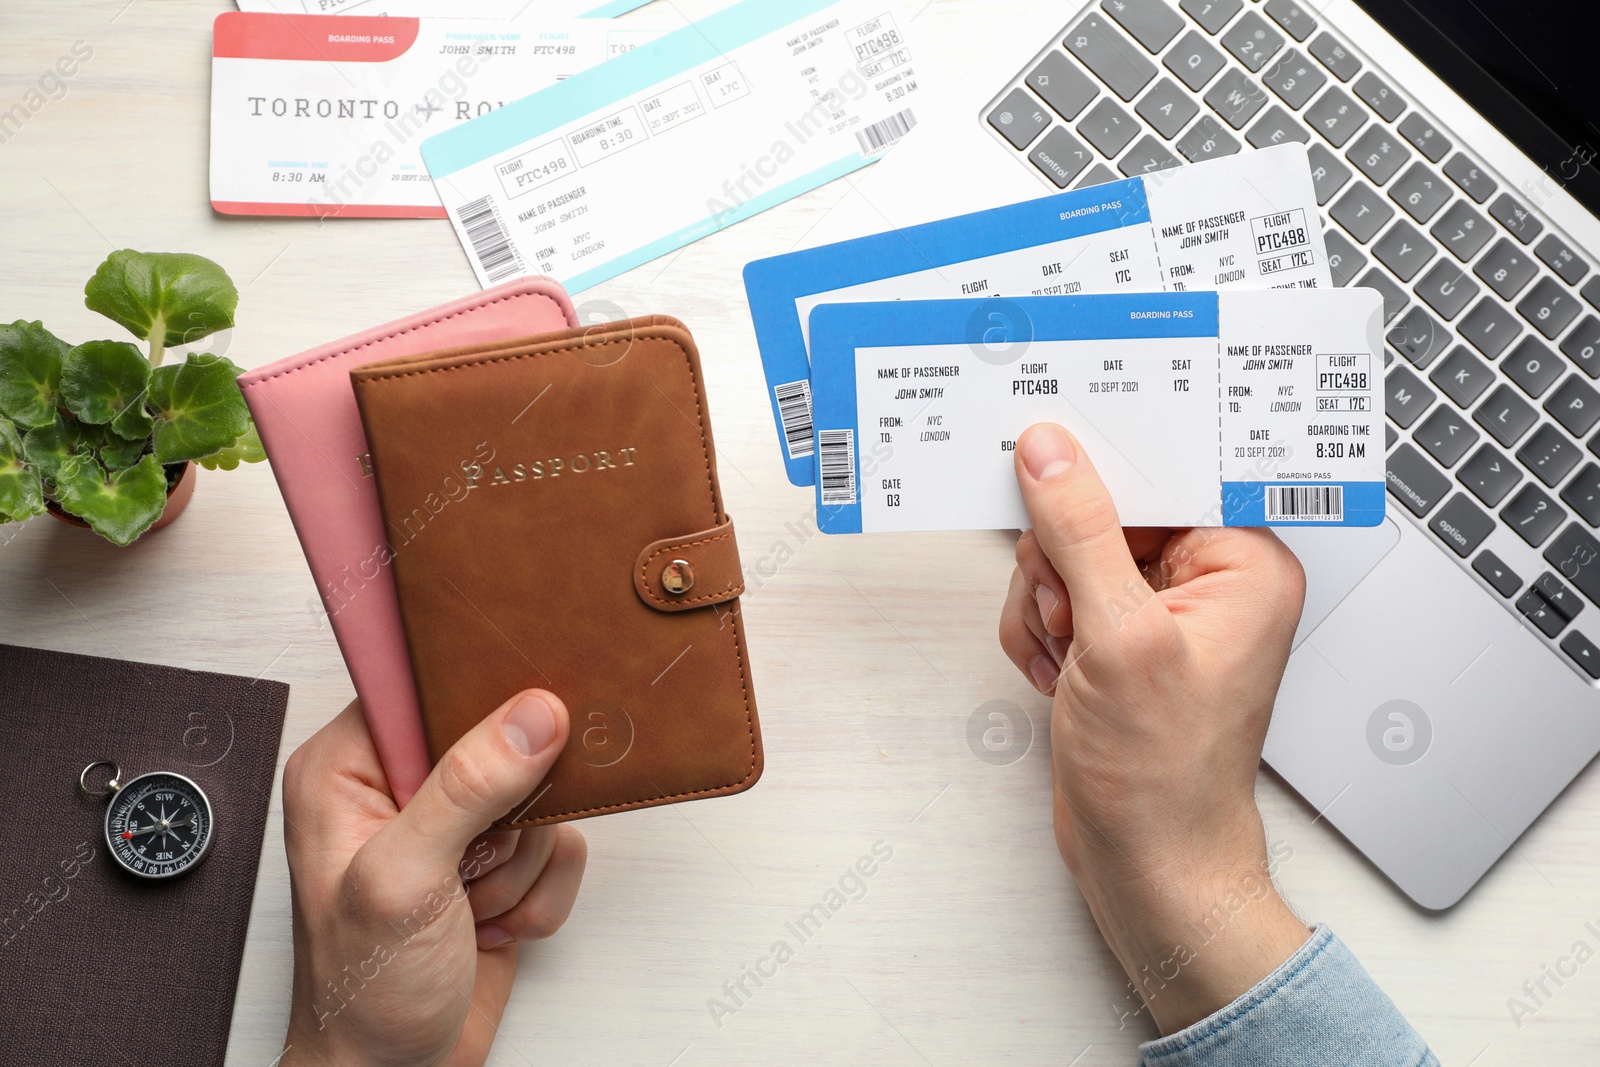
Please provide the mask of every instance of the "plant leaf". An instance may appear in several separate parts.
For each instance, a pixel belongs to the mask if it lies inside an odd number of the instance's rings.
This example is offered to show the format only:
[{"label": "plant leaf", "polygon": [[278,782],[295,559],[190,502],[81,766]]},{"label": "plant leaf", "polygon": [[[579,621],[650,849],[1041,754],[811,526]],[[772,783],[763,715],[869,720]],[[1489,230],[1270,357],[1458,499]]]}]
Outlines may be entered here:
[{"label": "plant leaf", "polygon": [[22,442],[13,423],[8,419],[0,416],[0,522],[20,521],[42,513],[45,509],[40,477],[26,462]]},{"label": "plant leaf", "polygon": [[227,447],[209,456],[200,458],[197,462],[203,467],[209,470],[234,470],[242,463],[255,463],[264,461],[267,457],[255,425],[252,420],[247,431]]},{"label": "plant leaf", "polygon": [[24,455],[45,482],[53,484],[60,466],[73,456],[93,454],[94,446],[85,433],[84,427],[73,419],[59,415],[50,425],[29,430],[23,437]]},{"label": "plant leaf", "polygon": [[200,459],[229,447],[250,427],[250,413],[235,379],[240,370],[226,358],[209,354],[190,355],[185,363],[157,368],[151,376],[148,398],[155,415],[154,444],[157,461],[164,464]]},{"label": "plant leaf", "polygon": [[84,423],[111,426],[121,438],[141,440],[153,432],[153,420],[145,409],[146,391],[151,372],[150,363],[134,345],[123,342],[93,341],[76,346],[68,352],[62,363],[60,390],[65,405]]},{"label": "plant leaf", "polygon": [[155,337],[162,347],[196,342],[233,324],[239,294],[226,272],[217,263],[197,255],[174,253],[146,253],[123,249],[112,253],[85,286],[85,306],[121,324],[142,341]]},{"label": "plant leaf", "polygon": [[54,420],[59,404],[58,390],[63,358],[71,347],[44,329],[41,322],[19,321],[8,325],[0,325],[0,415],[6,416],[18,427],[27,429],[50,424]]},{"label": "plant leaf", "polygon": [[133,465],[143,456],[149,443],[148,437],[136,440],[128,440],[119,436],[109,427],[95,427],[91,429],[105,432],[97,435],[98,439],[95,443],[95,453],[103,465],[110,471],[117,471]]},{"label": "plant leaf", "polygon": [[97,534],[120,546],[129,545],[159,519],[166,504],[167,485],[164,471],[153,455],[149,455],[130,468],[109,476],[92,456],[74,456],[61,464],[56,477],[56,497],[67,512],[87,521]]}]

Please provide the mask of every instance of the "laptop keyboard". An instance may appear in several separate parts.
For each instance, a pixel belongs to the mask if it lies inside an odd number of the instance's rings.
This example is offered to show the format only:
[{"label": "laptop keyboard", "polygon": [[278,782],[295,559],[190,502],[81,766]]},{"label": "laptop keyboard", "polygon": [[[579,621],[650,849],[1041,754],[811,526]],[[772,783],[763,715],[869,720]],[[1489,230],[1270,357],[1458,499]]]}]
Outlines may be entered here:
[{"label": "laptop keyboard", "polygon": [[1451,557],[1589,681],[1600,679],[1600,435],[1593,436],[1600,411],[1600,275],[1592,275],[1592,257],[1552,231],[1436,121],[1415,108],[1401,85],[1370,63],[1303,4],[1289,0],[1098,0],[985,109],[982,118],[1025,166],[1055,188],[1081,187],[1291,141],[1307,144],[1335,284],[1367,286],[1383,293],[1387,323],[1388,486],[1392,497]]}]

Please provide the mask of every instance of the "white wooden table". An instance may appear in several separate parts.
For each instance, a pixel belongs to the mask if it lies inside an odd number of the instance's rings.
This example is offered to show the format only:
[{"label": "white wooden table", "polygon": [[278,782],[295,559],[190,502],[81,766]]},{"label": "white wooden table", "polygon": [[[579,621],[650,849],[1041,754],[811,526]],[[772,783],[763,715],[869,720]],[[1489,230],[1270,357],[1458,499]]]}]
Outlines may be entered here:
[{"label": "white wooden table", "polygon": [[[767,750],[766,778],[745,796],[591,821],[587,884],[569,924],[556,939],[526,952],[492,1064],[1124,1064],[1151,1031],[1143,1018],[1120,1019],[1137,1004],[1058,859],[1051,837],[1045,703],[1011,670],[993,635],[1011,564],[1011,539],[1002,533],[830,539],[813,533],[811,499],[782,476],[739,272],[749,259],[791,249],[846,188],[839,182],[580,296],[612,302],[629,314],[670,313],[688,321],[703,349],[725,493],[753,579],[745,607]],[[199,252],[224,264],[243,292],[229,356],[247,368],[472,291],[476,284],[445,221],[232,220],[214,215],[206,203],[210,22],[227,0],[5,0],[0,7],[0,111],[10,107],[78,40],[94,50],[59,99],[50,99],[0,143],[0,319],[38,318],[73,341],[108,335],[108,324],[82,307],[83,281],[113,248]],[[1279,881],[1307,917],[1334,925],[1448,1064],[1591,1063],[1599,1046],[1600,962],[1579,970],[1531,1020],[1515,1026],[1506,1001],[1581,940],[1600,952],[1600,847],[1600,776],[1591,767],[1463,904],[1442,917],[1419,912],[1270,774],[1259,788],[1271,838],[1293,848]],[[204,473],[190,511],[174,526],[123,552],[48,518],[0,530],[0,641],[280,679],[293,685],[283,757],[350,699],[352,690],[268,468]],[[264,1067],[281,1051],[291,971],[288,881],[274,794],[227,1062]],[[924,49],[960,50],[1029,0],[932,0],[913,25]],[[1024,708],[1037,739],[1009,765],[981,761],[968,744],[968,720],[988,700]],[[787,928],[880,841],[894,855],[803,945]],[[783,939],[796,954],[718,1026],[707,1004]],[[718,8],[718,0],[659,0],[657,7],[692,18]]]}]

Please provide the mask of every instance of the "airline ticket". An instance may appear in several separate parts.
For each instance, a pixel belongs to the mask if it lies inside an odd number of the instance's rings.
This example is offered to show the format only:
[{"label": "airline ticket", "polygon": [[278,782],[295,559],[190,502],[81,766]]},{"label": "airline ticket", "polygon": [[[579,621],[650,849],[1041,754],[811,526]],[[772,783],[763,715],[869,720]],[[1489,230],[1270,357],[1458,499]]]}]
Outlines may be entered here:
[{"label": "airline ticket", "polygon": [[913,127],[919,86],[914,52],[894,0],[745,0],[556,85],[424,142],[422,153],[480,282],[487,286],[527,272],[549,275],[575,293],[870,163]]},{"label": "airline ticket", "polygon": [[214,25],[210,176],[212,207],[225,214],[360,217],[446,217],[420,154],[421,142],[434,132],[460,126],[503,105],[658,37],[661,32],[608,19],[525,18],[517,22],[230,12],[217,17]]},{"label": "airline ticket", "polygon": [[648,4],[652,0],[237,0],[239,9],[246,12],[446,18],[495,19],[569,17],[575,16],[608,17],[624,13]]},{"label": "airline ticket", "polygon": [[877,300],[1290,287],[1332,287],[1305,147],[1296,143],[1246,153],[752,262],[745,271],[747,293],[787,472],[793,485],[813,485],[815,477],[806,318],[817,304]]},{"label": "airline ticket", "polygon": [[1385,518],[1382,296],[1373,290],[1332,288],[822,304],[810,314],[819,473],[816,497],[820,530],[831,533],[1026,528],[1029,522],[1013,472],[1017,437],[1034,422],[1060,422],[1076,435],[1108,486],[1123,523],[1130,526],[1375,526]]}]

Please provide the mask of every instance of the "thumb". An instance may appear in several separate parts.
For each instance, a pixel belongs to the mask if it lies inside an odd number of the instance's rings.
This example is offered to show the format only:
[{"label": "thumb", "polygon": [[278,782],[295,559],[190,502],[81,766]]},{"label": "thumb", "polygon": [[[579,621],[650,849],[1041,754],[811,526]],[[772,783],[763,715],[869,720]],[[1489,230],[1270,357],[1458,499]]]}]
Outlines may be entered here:
[{"label": "thumb", "polygon": [[1039,544],[1065,583],[1072,603],[1074,630],[1088,635],[1111,616],[1105,605],[1126,605],[1131,596],[1148,597],[1148,588],[1132,557],[1116,509],[1102,480],[1074,437],[1058,424],[1043,423],[1030,427],[1019,439],[1015,457],[1016,477]]},{"label": "thumb", "polygon": [[429,883],[442,873],[454,873],[471,842],[498,820],[520,807],[537,788],[564,747],[568,736],[568,713],[562,701],[544,690],[528,690],[517,694],[460,739],[440,760],[409,804],[367,845],[385,856],[379,864],[392,874],[411,868]]}]

